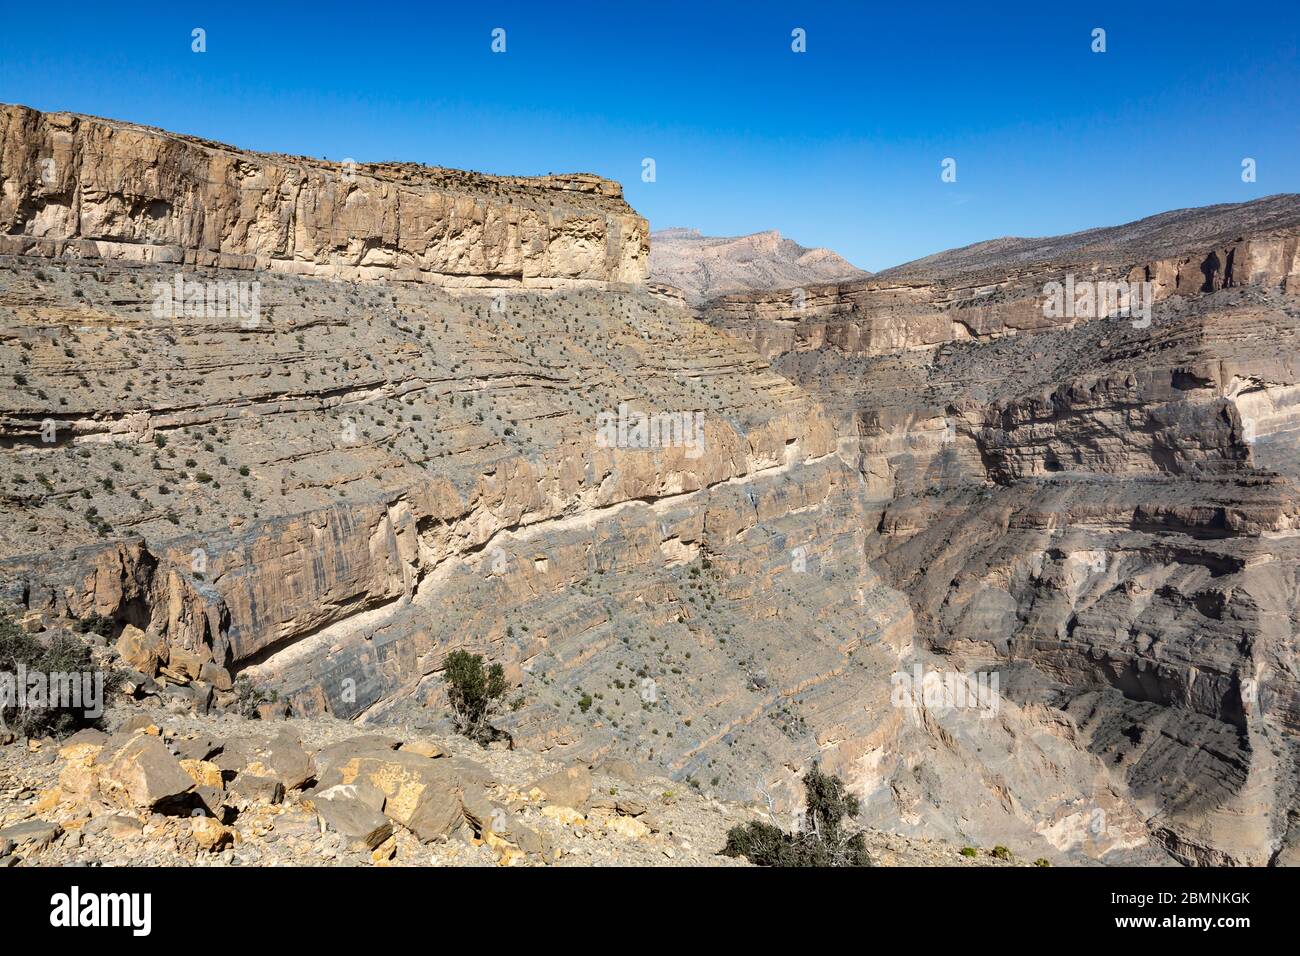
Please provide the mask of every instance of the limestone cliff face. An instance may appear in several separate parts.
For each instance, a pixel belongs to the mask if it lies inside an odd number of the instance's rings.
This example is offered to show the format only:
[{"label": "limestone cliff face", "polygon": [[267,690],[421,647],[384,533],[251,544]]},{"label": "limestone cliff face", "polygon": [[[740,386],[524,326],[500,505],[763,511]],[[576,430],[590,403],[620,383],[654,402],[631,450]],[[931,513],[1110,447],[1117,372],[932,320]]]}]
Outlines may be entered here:
[{"label": "limestone cliff face", "polygon": [[477,289],[554,289],[644,282],[648,268],[647,224],[623,201],[619,184],[585,174],[536,177],[499,177],[407,164],[354,164],[248,152],[211,142],[116,121],[0,105],[0,253],[262,270],[341,279],[389,279]]},{"label": "limestone cliff face", "polygon": [[[1142,328],[1121,317],[1032,328],[1043,316],[1026,310],[1016,336],[1005,334],[1027,298],[979,308],[1005,325],[961,322],[974,335],[949,341],[943,323],[969,308],[936,311],[898,297],[876,315],[879,341],[863,340],[852,316],[828,316],[808,336],[754,316],[731,331],[763,349],[777,369],[819,396],[847,435],[841,449],[886,504],[868,548],[887,582],[907,594],[916,619],[916,645],[961,671],[996,669],[1030,725],[1100,757],[1113,786],[1135,804],[1148,838],[1191,865],[1286,863],[1300,857],[1300,833],[1294,825],[1297,691],[1293,661],[1297,643],[1300,506],[1300,301],[1297,297],[1294,236],[1251,237],[1248,210],[1237,240],[1193,252],[1134,257],[1157,291],[1152,323]],[[1046,838],[1128,840],[1135,834],[1094,798],[1041,830]],[[1096,261],[1053,262],[1037,274],[1098,274],[1134,250],[1101,250]],[[970,282],[963,276],[934,275],[932,288]]]},{"label": "limestone cliff face", "polygon": [[[1121,227],[1046,240],[1012,240],[950,253],[887,270],[866,279],[794,289],[720,295],[702,306],[702,314],[713,324],[743,338],[766,356],[829,349],[851,354],[878,355],[892,351],[1071,327],[1090,319],[1073,315],[1045,316],[1045,286],[1072,276],[1077,280],[1149,282],[1154,301],[1205,294],[1224,288],[1255,287],[1300,292],[1300,198],[1282,195],[1234,207],[1209,207],[1214,213],[1193,210],[1174,220],[1162,216]],[[1144,236],[1141,244],[1131,240],[1131,232]]]},{"label": "limestone cliff face", "polygon": [[[891,676],[916,649],[914,610],[867,559],[892,488],[887,480],[864,481],[852,450],[818,402],[747,350],[650,292],[568,292],[489,299],[409,284],[340,284],[273,274],[261,274],[264,322],[250,331],[235,317],[155,317],[149,291],[162,266],[0,259],[1,373],[15,382],[0,410],[0,485],[6,492],[0,571],[5,596],[32,614],[104,617],[158,634],[170,646],[278,691],[297,712],[379,721],[414,705],[426,721],[444,712],[440,667],[449,651],[464,647],[506,664],[520,704],[500,721],[519,744],[569,760],[619,754],[649,762],[706,790],[752,800],[763,790],[788,807],[801,770],[815,759],[843,774],[883,824],[1064,859],[1150,852],[1128,800],[1100,774],[1098,758],[1046,732],[1009,700],[995,722],[967,714],[906,711],[891,700]],[[686,412],[703,426],[689,446],[627,447],[598,440],[598,416],[623,404],[649,413]],[[1118,835],[1100,840],[1073,826],[1079,801],[1110,807]],[[194,279],[229,274],[193,268]]]},{"label": "limestone cliff face", "polygon": [[[829,317],[815,336],[754,316],[723,335],[663,288],[608,288],[644,274],[616,187],[590,179],[508,180],[398,166],[359,169],[353,181],[329,164],[254,155],[122,124],[9,109],[3,146],[5,248],[0,279],[0,595],[28,621],[96,615],[155,634],[170,656],[213,663],[279,692],[297,712],[380,722],[413,708],[421,721],[446,713],[440,670],[449,651],[465,647],[504,664],[513,687],[502,725],[519,743],[561,759],[634,756],[708,792],[789,806],[801,771],[815,759],[844,778],[879,825],[1059,860],[1151,861],[1158,846],[1185,862],[1283,862],[1300,858],[1294,817],[1300,686],[1295,677],[1300,459],[1300,331],[1287,203],[1274,204],[1246,240],[1181,224],[1196,250],[1169,242],[1012,267],[988,261],[1018,246],[974,249],[929,277],[884,276],[870,322]],[[1005,335],[1026,290],[1063,267],[1122,275],[1149,264],[1162,295],[1149,328],[1111,318]],[[260,322],[204,309],[159,315],[155,290],[181,268],[197,284],[254,276],[260,283]],[[974,710],[896,694],[896,676],[916,669],[995,673],[1003,681],[995,703]],[[599,422],[623,408],[669,420],[656,441],[609,440]],[[174,670],[163,692],[172,707],[192,699],[194,680]],[[956,311],[944,302],[988,286],[996,291]]]}]

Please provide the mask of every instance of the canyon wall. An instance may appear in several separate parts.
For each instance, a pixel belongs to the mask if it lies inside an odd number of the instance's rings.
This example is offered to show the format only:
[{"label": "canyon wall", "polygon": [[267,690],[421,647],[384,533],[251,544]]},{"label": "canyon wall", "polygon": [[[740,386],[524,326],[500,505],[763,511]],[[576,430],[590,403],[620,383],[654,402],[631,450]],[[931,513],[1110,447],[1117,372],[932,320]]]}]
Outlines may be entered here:
[{"label": "canyon wall", "polygon": [[[1236,221],[1213,219],[1206,229],[1187,228],[1182,219],[1166,224],[1164,233],[1147,237],[1147,245],[1119,244],[1124,227],[1081,234],[1094,237],[1090,243],[1070,243],[1071,236],[1055,240],[1006,240],[1025,244],[1025,248],[965,257],[952,253],[953,263],[939,257],[890,269],[858,281],[717,296],[703,305],[702,314],[710,323],[742,338],[767,357],[799,350],[831,349],[845,353],[869,355],[1074,326],[1090,318],[1071,314],[1045,315],[1044,305],[1048,283],[1065,283],[1067,275],[1078,281],[1150,282],[1153,301],[1206,294],[1224,288],[1253,287],[1300,292],[1300,217],[1293,199],[1277,197],[1244,206]],[[1115,247],[1095,237],[1100,233],[1117,233]]]},{"label": "canyon wall", "polygon": [[[611,184],[590,178],[506,179],[396,165],[356,168],[247,153],[124,124],[10,108],[5,114],[0,281],[0,595],[26,628],[97,617],[114,641],[140,627],[166,662],[149,699],[172,709],[238,702],[227,681],[275,692],[294,713],[361,721],[446,721],[444,659],[463,647],[504,665],[511,689],[499,723],[515,744],[569,762],[619,756],[646,762],[706,793],[796,808],[799,776],[814,760],[843,777],[877,826],[1060,861],[1286,863],[1300,855],[1296,800],[1297,451],[1300,380],[1293,199],[1137,233],[1141,248],[1096,237],[1059,243],[1069,254],[1027,264],[1017,240],[804,298],[821,325],[710,305],[703,321],[672,290],[644,284],[644,227]],[[1046,324],[1033,298],[1050,275],[1131,275],[1138,268],[1162,289],[1149,326],[1119,318]],[[257,321],[213,307],[157,308],[179,270],[201,290],[244,279],[258,282]],[[924,672],[1001,681],[975,708],[929,695]]]},{"label": "canyon wall", "polygon": [[649,248],[647,223],[624,202],[619,184],[586,174],[502,177],[402,163],[335,162],[252,152],[132,124],[67,113],[43,113],[19,106],[0,105],[0,254],[218,267],[348,279],[388,279],[476,289],[550,289],[643,283],[647,277]]},{"label": "canyon wall", "polygon": [[[989,307],[933,299],[935,289],[977,289],[961,260],[893,269],[905,279],[806,292],[805,308],[822,316],[790,322],[754,311],[727,313],[740,297],[712,302],[704,314],[820,399],[841,434],[841,454],[887,504],[866,546],[884,580],[907,595],[916,620],[916,646],[956,672],[997,671],[1007,697],[1104,762],[1106,777],[1133,802],[1148,838],[1182,862],[1196,864],[1289,863],[1298,857],[1295,717],[1300,696],[1293,665],[1300,614],[1300,298],[1295,266],[1296,230],[1284,225],[1300,208],[1294,196],[1237,207],[1238,229],[1227,243],[1182,219],[1185,235],[1144,234],[1154,257],[1105,246],[1083,258],[1063,236],[1068,255],[1033,264],[1031,279],[1017,249],[971,253],[986,279],[1000,267],[1006,274]],[[1150,323],[1122,317],[1044,323],[1040,284],[1066,275],[1150,278],[1156,295]],[[1094,808],[1087,832],[1111,833],[1113,814]],[[794,290],[767,295],[768,302],[793,302]],[[1268,235],[1251,234],[1262,219]]]}]

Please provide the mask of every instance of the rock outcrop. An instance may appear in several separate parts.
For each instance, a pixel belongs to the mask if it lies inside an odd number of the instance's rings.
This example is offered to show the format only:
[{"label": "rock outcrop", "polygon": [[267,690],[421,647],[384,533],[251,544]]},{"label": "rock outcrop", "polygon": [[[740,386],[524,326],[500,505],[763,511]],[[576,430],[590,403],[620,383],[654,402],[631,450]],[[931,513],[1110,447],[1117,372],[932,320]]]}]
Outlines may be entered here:
[{"label": "rock outcrop", "polygon": [[847,354],[881,355],[902,350],[1071,327],[1090,319],[1074,314],[1045,315],[1046,287],[1070,278],[1092,282],[1150,282],[1154,302],[1247,286],[1278,289],[1293,294],[1300,288],[1300,203],[1294,195],[1280,195],[1250,203],[1176,211],[1125,225],[1054,238],[995,240],[895,267],[856,281],[723,295],[710,300],[702,311],[709,322],[745,340],[765,356],[825,349]]},{"label": "rock outcrop", "polygon": [[[618,760],[564,764],[537,755],[477,745],[402,723],[389,728],[401,738],[366,734],[338,720],[251,721],[231,714],[204,718],[130,706],[112,710],[113,734],[88,729],[61,743],[45,739],[0,748],[0,866],[503,866],[745,866],[746,860],[720,854],[729,828],[756,820],[786,822],[764,807],[721,802],[695,793],[649,767]],[[991,847],[970,847],[867,830],[864,845],[874,866],[1001,866],[1030,864]],[[304,788],[272,793],[247,784],[264,767],[246,762],[248,751],[271,750],[286,739],[320,767],[344,751],[349,758]],[[142,751],[187,800],[157,804],[154,787],[120,792],[121,799],[105,803],[103,786],[112,787],[112,769]],[[552,795],[527,782],[536,776],[585,780],[585,789]],[[210,761],[184,757],[201,751]],[[340,777],[354,777],[353,783],[330,783]]]},{"label": "rock outcrop", "polygon": [[67,113],[43,113],[19,106],[0,105],[0,254],[213,267],[346,279],[386,279],[474,289],[554,289],[643,283],[648,270],[647,224],[625,204],[619,184],[587,174],[505,178],[404,163],[337,162],[242,151],[224,145],[123,122]]}]

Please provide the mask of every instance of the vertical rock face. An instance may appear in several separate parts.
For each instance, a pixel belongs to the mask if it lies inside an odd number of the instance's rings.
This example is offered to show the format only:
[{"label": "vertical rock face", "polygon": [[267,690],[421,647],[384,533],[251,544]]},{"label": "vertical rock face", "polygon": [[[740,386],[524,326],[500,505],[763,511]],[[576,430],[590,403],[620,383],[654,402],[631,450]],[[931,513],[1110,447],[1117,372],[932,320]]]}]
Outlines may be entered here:
[{"label": "vertical rock face", "polygon": [[647,223],[623,202],[620,185],[591,175],[499,177],[407,164],[334,162],[240,151],[223,145],[122,122],[0,105],[0,253],[195,265],[349,279],[387,278],[453,287],[555,289],[644,283],[648,268]]},{"label": "vertical rock face", "polygon": [[[820,397],[832,418],[857,439],[841,449],[888,502],[868,547],[889,584],[907,594],[915,614],[917,650],[946,670],[995,670],[1028,723],[1102,759],[1103,774],[1135,805],[1147,836],[1183,863],[1276,863],[1296,860],[1297,687],[1294,665],[1300,616],[1300,489],[1300,307],[1296,255],[1300,201],[1278,196],[1260,203],[1167,215],[1132,227],[1036,241],[1039,259],[1028,263],[1020,240],[985,244],[889,272],[908,281],[890,292],[880,279],[831,290],[821,314],[785,324],[733,296],[706,309],[709,319],[765,352],[778,370]],[[1029,295],[1039,283],[1066,275],[1129,275],[1152,283],[1156,296],[1151,322],[1118,317],[1048,322]],[[1040,830],[1050,840],[1141,839],[1111,808],[1093,799]],[[988,305],[952,295],[983,284]]]}]

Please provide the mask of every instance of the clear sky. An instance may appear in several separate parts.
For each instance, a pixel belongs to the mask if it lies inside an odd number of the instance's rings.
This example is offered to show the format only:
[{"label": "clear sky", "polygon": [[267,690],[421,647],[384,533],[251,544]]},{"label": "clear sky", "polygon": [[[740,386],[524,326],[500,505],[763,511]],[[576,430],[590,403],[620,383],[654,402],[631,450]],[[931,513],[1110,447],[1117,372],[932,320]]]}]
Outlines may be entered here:
[{"label": "clear sky", "polygon": [[[1300,3],[979,3],[634,2],[294,4],[56,4],[4,0],[0,8],[0,101],[121,118],[257,149],[362,161],[405,160],[498,173],[594,172],[622,181],[628,200],[657,228],[687,225],[718,236],[774,229],[806,245],[825,245],[872,271],[953,246],[1005,235],[1046,235],[1126,221],[1168,209],[1300,191]],[[941,182],[943,159],[956,159],[957,182]],[[206,29],[206,53],[191,52],[194,27]],[[506,53],[493,54],[491,31],[506,30]],[[1257,182],[1242,182],[1241,161],[1256,160]],[[791,51],[793,29],[806,30],[806,53]],[[1096,27],[1106,29],[1106,53],[1091,52]],[[656,181],[642,182],[642,160],[654,158]]]}]

